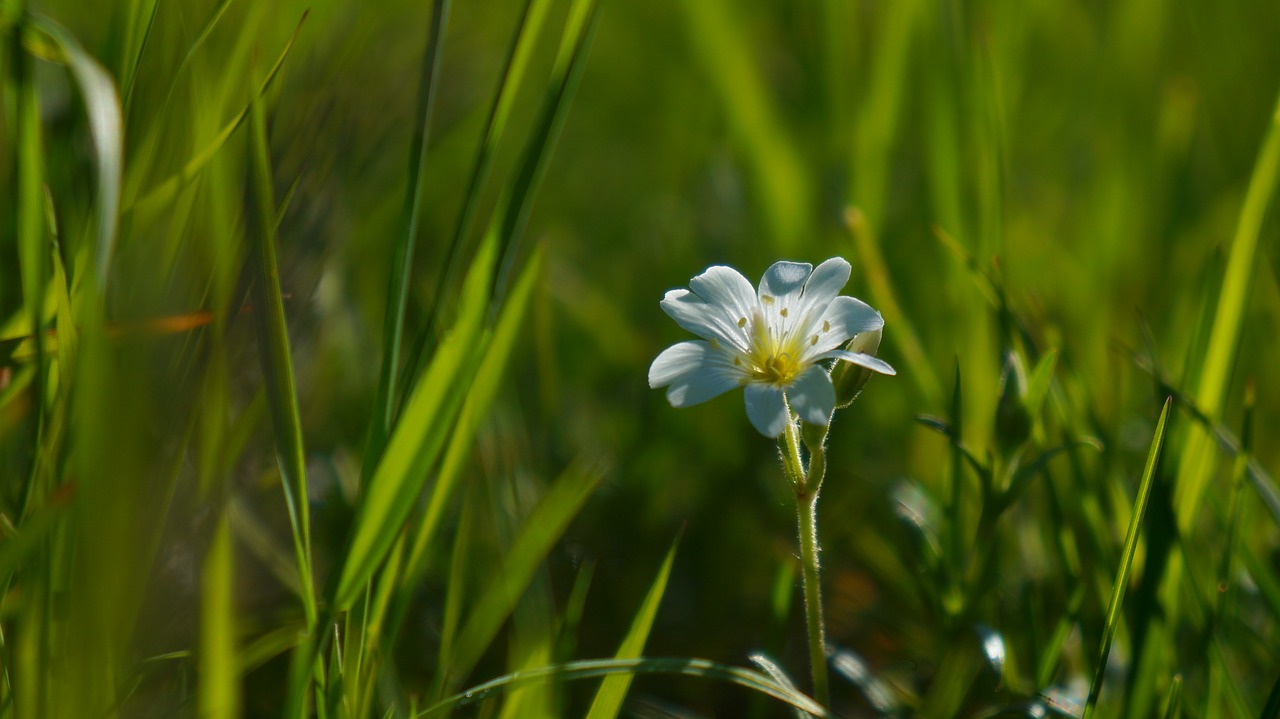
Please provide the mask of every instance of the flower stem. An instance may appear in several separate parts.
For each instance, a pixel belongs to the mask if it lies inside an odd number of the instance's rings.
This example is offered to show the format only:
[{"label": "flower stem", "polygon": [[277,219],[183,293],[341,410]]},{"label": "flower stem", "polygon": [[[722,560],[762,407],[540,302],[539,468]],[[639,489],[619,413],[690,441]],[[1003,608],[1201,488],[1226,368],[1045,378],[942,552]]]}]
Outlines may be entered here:
[{"label": "flower stem", "polygon": [[818,493],[825,470],[825,448],[820,444],[816,447],[810,447],[811,461],[806,473],[800,454],[798,420],[792,419],[787,427],[785,464],[790,466],[788,474],[794,473],[793,483],[797,504],[797,518],[801,557],[806,620],[814,699],[824,707],[829,703],[824,626],[821,593],[819,555],[817,531],[817,505]]}]

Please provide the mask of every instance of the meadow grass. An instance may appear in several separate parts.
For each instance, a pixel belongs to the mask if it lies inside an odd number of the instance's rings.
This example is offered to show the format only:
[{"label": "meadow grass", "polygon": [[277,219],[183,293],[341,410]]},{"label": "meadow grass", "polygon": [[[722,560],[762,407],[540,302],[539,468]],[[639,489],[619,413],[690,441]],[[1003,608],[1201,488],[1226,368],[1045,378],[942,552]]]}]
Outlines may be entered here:
[{"label": "meadow grass", "polygon": [[[0,594],[0,717],[897,716],[1280,717],[1280,490],[1276,485],[1280,295],[1274,204],[1280,165],[1280,6],[1261,2],[844,2],[541,0],[318,2],[3,0],[0,8]],[[732,264],[753,279],[779,258],[815,262],[841,254],[855,265],[849,288],[885,315],[882,355],[900,374],[874,380],[830,428],[818,520],[830,690],[811,686],[792,501],[776,445],[750,428],[737,395],[676,411],[643,381],[649,361],[679,336],[657,301],[710,264]]]}]

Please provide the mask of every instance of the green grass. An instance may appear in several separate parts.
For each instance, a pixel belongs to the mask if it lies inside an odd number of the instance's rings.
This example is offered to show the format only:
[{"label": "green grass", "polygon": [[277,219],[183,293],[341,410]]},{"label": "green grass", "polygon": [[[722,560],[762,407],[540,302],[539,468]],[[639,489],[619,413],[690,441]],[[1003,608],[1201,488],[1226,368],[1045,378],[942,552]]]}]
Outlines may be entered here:
[{"label": "green grass", "polygon": [[[1280,162],[1280,6],[1261,2],[736,2],[634,3],[605,0],[314,2],[7,0],[0,12],[0,717],[201,716],[379,717],[918,716],[1274,717],[1280,715],[1279,387],[1280,227],[1274,208]],[[792,503],[775,446],[750,429],[738,393],[678,411],[644,383],[649,361],[684,336],[657,301],[710,264],[732,264],[753,279],[778,258],[817,262],[839,254],[855,265],[849,288],[886,316],[881,354],[900,374],[874,380],[830,429],[819,523],[831,706],[812,702]]]}]

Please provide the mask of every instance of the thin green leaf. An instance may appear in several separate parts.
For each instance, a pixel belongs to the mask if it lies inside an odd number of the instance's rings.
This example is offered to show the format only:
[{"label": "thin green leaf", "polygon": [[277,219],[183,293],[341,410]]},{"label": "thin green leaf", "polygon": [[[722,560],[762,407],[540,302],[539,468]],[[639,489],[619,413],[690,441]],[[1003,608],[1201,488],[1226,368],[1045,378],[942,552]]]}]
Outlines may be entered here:
[{"label": "thin green leaf", "polygon": [[1095,709],[1100,693],[1111,646],[1120,618],[1120,611],[1129,581],[1129,574],[1149,496],[1163,443],[1167,419],[1173,400],[1171,396],[1165,401],[1153,438],[1129,524],[1114,583],[1094,674],[1082,719],[1088,719]]},{"label": "thin green leaf", "polygon": [[[144,223],[175,198],[181,190],[192,182],[201,171],[213,158],[249,115],[251,105],[245,105],[222,129],[209,144],[194,155],[180,171],[162,181],[130,206],[122,209],[120,214],[140,218]],[[250,103],[263,97],[288,56],[310,11],[305,10],[288,42],[260,85],[257,94],[251,98]]]},{"label": "thin green leaf", "polygon": [[[669,550],[637,614],[627,635],[615,656],[616,659],[637,659],[641,657],[665,590],[680,540],[679,535]],[[616,674],[606,678],[598,689],[586,719],[615,719],[620,711],[634,675],[630,674]]]},{"label": "thin green leaf", "polygon": [[[538,566],[557,541],[588,497],[602,476],[602,467],[579,461],[566,470],[547,492],[525,521],[522,529],[478,596],[452,650],[450,666],[446,669],[451,680],[460,680],[468,675],[487,649],[527,586]],[[445,687],[454,683],[446,678]]]},{"label": "thin green leaf", "polygon": [[253,260],[255,304],[257,308],[253,314],[279,463],[290,520],[301,587],[301,598],[308,623],[313,625],[317,618],[311,567],[311,542],[304,446],[296,387],[275,249],[275,220],[277,209],[274,194],[263,108],[256,98],[251,102],[250,213]]},{"label": "thin green leaf", "polygon": [[488,290],[496,258],[496,238],[490,235],[482,245],[464,283],[458,320],[437,350],[426,372],[416,384],[362,497],[354,535],[333,592],[333,601],[338,608],[348,608],[376,569],[400,532],[401,527],[446,441],[486,345],[482,333],[488,302]]},{"label": "thin green leaf", "polygon": [[[528,0],[510,47],[496,94],[493,100],[463,198],[463,202],[444,263],[445,270],[438,283],[431,307],[432,314],[429,325],[418,339],[419,343],[432,343],[435,324],[444,313],[443,300],[455,284],[454,278],[465,255],[463,249],[476,218],[484,185],[490,176],[495,156],[516,98],[524,82],[533,48],[545,22],[551,3],[546,0]],[[419,357],[422,349],[417,348],[410,358]]]},{"label": "thin green leaf", "polygon": [[676,675],[722,681],[751,689],[819,717],[832,717],[830,713],[807,696],[779,684],[771,678],[757,671],[694,658],[640,658],[636,659],[582,660],[508,674],[449,697],[416,715],[419,719],[444,713],[456,707],[483,700],[501,692],[506,692],[527,684],[555,680],[567,681],[605,677],[618,673]]},{"label": "thin green leaf", "polygon": [[123,133],[120,101],[110,75],[92,56],[88,55],[72,35],[59,25],[43,17],[31,16],[33,24],[49,37],[62,54],[81,92],[88,117],[95,155],[97,176],[96,268],[100,292],[105,292],[116,239],[121,185]]},{"label": "thin green leaf", "polygon": [[[383,334],[382,362],[370,429],[370,435],[364,458],[364,476],[369,477],[380,458],[392,426],[396,407],[392,399],[398,397],[397,383],[407,301],[422,204],[422,185],[428,152],[428,138],[436,93],[439,62],[442,53],[444,32],[448,22],[450,0],[436,0],[433,6],[431,30],[419,77],[417,121],[412,138],[407,186],[401,214],[401,229],[394,248]],[[444,288],[443,280],[437,287]]]},{"label": "thin green leaf", "polygon": [[234,584],[235,561],[230,521],[228,515],[223,512],[217,522],[201,575],[199,678],[199,707],[201,716],[215,719],[240,716],[239,664],[236,658],[236,633],[235,629]]},{"label": "thin green leaf", "polygon": [[[1214,422],[1222,420],[1223,405],[1239,347],[1244,316],[1249,300],[1257,258],[1257,250],[1263,222],[1272,199],[1280,172],[1280,98],[1278,98],[1263,145],[1258,155],[1232,244],[1197,393],[1196,403]],[[1187,532],[1198,514],[1205,486],[1213,474],[1207,467],[1212,458],[1210,435],[1201,431],[1190,434],[1182,449],[1174,501],[1180,530]]]}]

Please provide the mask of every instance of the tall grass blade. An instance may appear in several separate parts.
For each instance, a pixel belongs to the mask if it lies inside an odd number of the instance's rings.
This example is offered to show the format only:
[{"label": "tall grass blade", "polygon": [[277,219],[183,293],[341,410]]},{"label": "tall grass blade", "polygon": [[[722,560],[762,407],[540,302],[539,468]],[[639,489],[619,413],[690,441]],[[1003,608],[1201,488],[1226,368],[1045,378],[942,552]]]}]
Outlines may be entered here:
[{"label": "tall grass blade", "polygon": [[[431,308],[432,315],[428,325],[417,341],[428,345],[433,342],[435,326],[444,314],[443,300],[455,284],[454,279],[466,254],[463,249],[476,218],[484,186],[491,173],[495,153],[502,138],[518,92],[523,85],[535,43],[545,22],[551,3],[547,0],[528,0],[510,47],[498,86],[472,166],[453,235],[444,262],[444,271],[439,279]],[[420,356],[422,348],[415,350],[414,356]]]},{"label": "tall grass blade", "polygon": [[436,0],[433,5],[431,29],[419,77],[417,120],[411,144],[407,186],[401,214],[401,228],[394,250],[383,334],[382,363],[376,393],[369,440],[364,457],[364,473],[367,478],[380,458],[393,422],[395,406],[392,400],[398,396],[397,383],[407,301],[422,205],[422,184],[429,146],[428,140],[438,81],[438,73],[451,0]]},{"label": "tall grass blade", "polygon": [[534,288],[542,271],[542,253],[540,249],[532,258],[503,309],[485,354],[455,425],[429,497],[425,514],[412,533],[411,547],[404,574],[400,581],[400,593],[391,624],[393,634],[398,626],[411,594],[427,568],[427,564],[433,553],[435,537],[471,453],[476,435],[506,377],[506,367],[523,330]]},{"label": "tall grass blade", "polygon": [[1111,646],[1120,618],[1120,611],[1129,581],[1129,575],[1137,545],[1138,534],[1141,528],[1163,443],[1167,419],[1172,402],[1171,396],[1165,402],[1156,428],[1132,512],[1114,583],[1090,690],[1084,709],[1082,719],[1088,719],[1093,713],[1099,697]]},{"label": "tall grass blade", "polygon": [[264,111],[256,96],[250,106],[251,123],[250,152],[250,229],[256,310],[253,315],[285,497],[291,525],[301,587],[301,599],[309,626],[317,621],[317,612],[311,565],[311,535],[304,447],[296,384],[280,285],[275,245],[276,238],[275,225],[276,209]]},{"label": "tall grass blade", "polygon": [[[211,142],[199,151],[185,163],[180,171],[160,182],[135,202],[121,210],[121,215],[132,218],[135,223],[146,223],[153,219],[157,213],[175,199],[180,191],[191,183],[217,154],[248,116],[251,108],[248,104],[220,129]],[[250,103],[263,97],[280,70],[293,47],[309,12],[305,10],[289,40],[259,86],[256,94],[251,98]]]},{"label": "tall grass blade", "polygon": [[[614,659],[637,659],[641,657],[665,590],[680,540],[678,536],[668,552],[631,626]],[[616,674],[606,678],[598,689],[586,719],[615,719],[620,711],[633,678],[631,674]]]},{"label": "tall grass blade", "polygon": [[387,447],[368,483],[359,508],[354,534],[332,593],[333,602],[338,609],[348,608],[380,565],[401,527],[445,443],[486,345],[484,334],[484,320],[488,310],[489,288],[496,259],[496,238],[491,234],[481,246],[464,283],[459,316],[407,400]]},{"label": "tall grass blade", "polygon": [[231,719],[240,715],[240,693],[236,647],[234,592],[235,559],[231,526],[228,514],[222,511],[217,522],[201,575],[200,639],[199,654],[199,704],[200,716],[210,719]]},{"label": "tall grass blade", "polygon": [[[1280,172],[1280,98],[1278,98],[1267,133],[1255,165],[1233,240],[1196,396],[1196,404],[1211,420],[1220,421],[1232,370],[1236,363],[1245,311],[1249,301],[1263,221],[1273,197]],[[1188,532],[1199,509],[1205,486],[1212,474],[1207,467],[1212,460],[1211,439],[1205,431],[1191,433],[1183,447],[1175,493],[1175,503],[1179,530]]]},{"label": "tall grass blade", "polygon": [[589,496],[602,476],[602,468],[587,462],[579,461],[566,470],[555,482],[524,522],[522,530],[512,543],[500,564],[485,583],[459,634],[451,654],[449,667],[441,669],[449,673],[444,686],[451,687],[469,675],[494,638],[532,578],[535,571]]},{"label": "tall grass blade", "polygon": [[568,107],[577,88],[595,26],[597,0],[574,0],[561,37],[547,90],[538,119],[524,149],[517,174],[512,182],[505,206],[497,220],[503,242],[500,268],[495,278],[493,295],[500,300],[505,293],[507,278],[515,261],[520,240],[529,216],[536,191],[544,175],[548,161],[567,116]]},{"label": "tall grass blade", "polygon": [[418,719],[443,714],[457,707],[486,699],[500,692],[505,692],[532,683],[550,681],[570,681],[605,677],[615,674],[653,674],[692,677],[720,681],[744,687],[771,697],[820,718],[833,717],[828,711],[800,692],[780,684],[770,677],[757,671],[696,658],[638,658],[631,659],[582,660],[508,674],[451,696],[415,715]]}]

